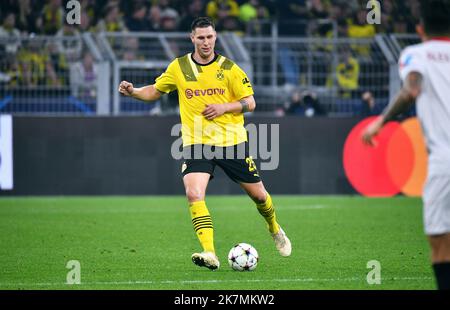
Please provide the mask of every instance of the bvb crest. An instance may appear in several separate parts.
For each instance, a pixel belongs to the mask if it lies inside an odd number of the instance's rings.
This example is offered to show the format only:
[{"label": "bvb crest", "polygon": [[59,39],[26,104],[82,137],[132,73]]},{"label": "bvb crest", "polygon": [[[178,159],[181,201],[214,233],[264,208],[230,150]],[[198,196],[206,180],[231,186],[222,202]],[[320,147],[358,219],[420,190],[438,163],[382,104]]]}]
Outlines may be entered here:
[{"label": "bvb crest", "polygon": [[221,81],[225,78],[224,77],[223,69],[221,69],[217,71],[216,76],[217,80]]}]

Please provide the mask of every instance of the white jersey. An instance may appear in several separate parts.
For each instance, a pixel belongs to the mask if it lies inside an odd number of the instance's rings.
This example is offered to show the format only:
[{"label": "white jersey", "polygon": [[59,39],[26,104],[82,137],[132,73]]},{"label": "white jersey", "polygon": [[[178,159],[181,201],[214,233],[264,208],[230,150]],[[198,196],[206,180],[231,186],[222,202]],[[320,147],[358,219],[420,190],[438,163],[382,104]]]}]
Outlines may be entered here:
[{"label": "white jersey", "polygon": [[423,77],[423,82],[422,91],[416,102],[416,110],[424,133],[429,155],[428,161],[428,175],[450,175],[450,39],[443,38],[439,38],[408,47],[403,51],[399,61],[399,70],[401,79],[404,81],[407,76],[410,72],[419,72]]}]

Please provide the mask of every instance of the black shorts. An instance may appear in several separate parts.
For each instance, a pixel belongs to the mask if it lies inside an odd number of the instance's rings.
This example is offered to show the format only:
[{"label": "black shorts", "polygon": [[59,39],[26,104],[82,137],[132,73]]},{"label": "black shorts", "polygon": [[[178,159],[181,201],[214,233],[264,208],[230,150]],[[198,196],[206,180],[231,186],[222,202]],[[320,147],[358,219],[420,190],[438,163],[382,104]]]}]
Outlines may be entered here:
[{"label": "black shorts", "polygon": [[257,168],[251,156],[249,154],[248,145],[246,142],[230,147],[218,147],[206,145],[193,145],[183,148],[184,160],[182,167],[182,174],[183,176],[190,173],[199,172],[209,173],[211,180],[214,176],[214,170],[216,166],[220,166],[230,179],[237,183],[256,183],[261,181]]}]

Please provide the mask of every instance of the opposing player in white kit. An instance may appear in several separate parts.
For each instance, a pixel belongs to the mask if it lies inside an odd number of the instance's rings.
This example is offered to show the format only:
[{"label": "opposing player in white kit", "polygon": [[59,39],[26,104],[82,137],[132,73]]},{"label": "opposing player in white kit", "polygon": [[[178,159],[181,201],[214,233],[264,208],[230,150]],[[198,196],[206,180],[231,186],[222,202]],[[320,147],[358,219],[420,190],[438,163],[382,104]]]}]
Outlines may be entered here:
[{"label": "opposing player in white kit", "polygon": [[417,27],[417,31],[422,39],[423,43],[408,47],[402,52],[399,63],[399,72],[404,84],[399,93],[379,117],[366,128],[363,133],[363,142],[373,146],[372,138],[377,134],[384,124],[398,114],[406,110],[412,103],[416,102],[417,113],[424,133],[428,152],[428,174],[423,194],[424,210],[424,222],[425,232],[428,237],[432,252],[431,260],[439,289],[450,289],[450,0],[421,0],[421,23]]}]

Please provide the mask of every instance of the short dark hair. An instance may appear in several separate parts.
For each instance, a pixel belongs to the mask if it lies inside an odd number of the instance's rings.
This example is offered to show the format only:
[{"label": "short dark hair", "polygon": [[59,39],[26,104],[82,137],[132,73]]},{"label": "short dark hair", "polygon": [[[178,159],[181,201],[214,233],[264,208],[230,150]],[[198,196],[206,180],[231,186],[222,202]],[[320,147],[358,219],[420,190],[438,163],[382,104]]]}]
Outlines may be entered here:
[{"label": "short dark hair", "polygon": [[420,4],[420,8],[421,22],[423,23],[426,34],[431,35],[450,35],[450,0],[421,0]]},{"label": "short dark hair", "polygon": [[197,28],[206,28],[210,26],[214,29],[215,29],[215,26],[213,21],[208,17],[198,17],[192,22],[191,26],[191,30],[193,31]]}]

